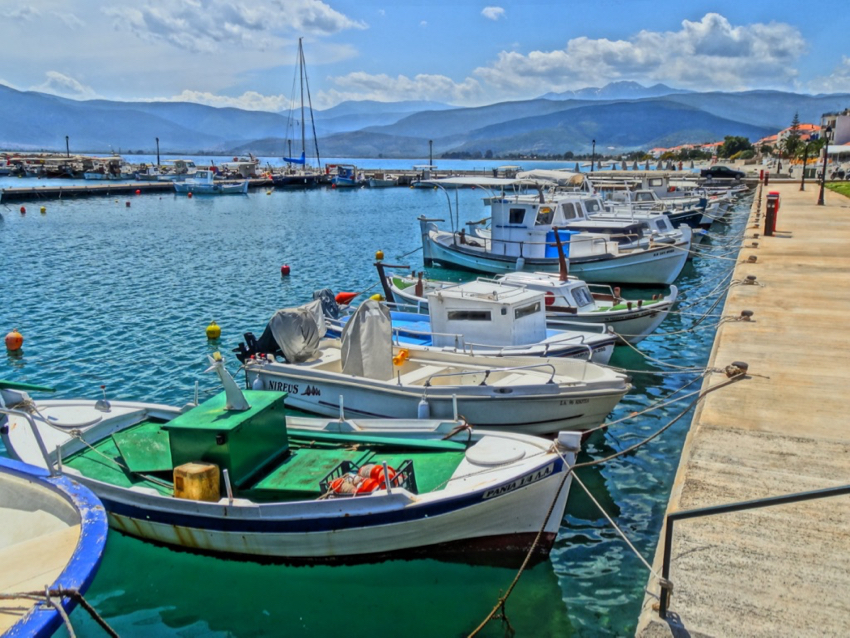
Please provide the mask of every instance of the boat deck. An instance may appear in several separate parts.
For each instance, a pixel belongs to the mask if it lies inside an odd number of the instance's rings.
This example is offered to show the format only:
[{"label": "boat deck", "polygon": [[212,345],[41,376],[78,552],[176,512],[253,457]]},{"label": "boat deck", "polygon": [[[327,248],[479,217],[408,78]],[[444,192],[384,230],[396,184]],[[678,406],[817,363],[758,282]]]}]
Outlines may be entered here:
[{"label": "boat deck", "polygon": [[[707,396],[694,415],[668,505],[671,512],[844,486],[850,483],[850,437],[847,426],[847,389],[850,384],[850,346],[845,334],[850,305],[850,199],[826,190],[825,206],[816,206],[819,185],[809,182],[801,193],[798,183],[769,184],[767,191],[780,192],[777,232],[773,237],[763,237],[764,226],[752,214],[734,276],[735,280],[757,275],[758,286],[736,286],[729,291],[723,315],[738,316],[743,309],[754,311],[753,321],[725,323],[719,327],[709,365],[723,367],[734,361],[747,361],[751,377]],[[674,588],[667,619],[658,618],[658,582],[651,578],[637,631],[637,636],[847,636],[850,620],[850,497],[837,497],[684,520],[674,526],[670,578]],[[653,567],[660,572],[663,535]],[[718,375],[711,375],[706,383],[718,383]],[[757,263],[746,263],[750,255],[757,256]]]},{"label": "boat deck", "polygon": [[[345,460],[358,466],[373,463],[385,463],[396,469],[408,460],[413,462],[418,493],[423,493],[442,488],[464,459],[465,447],[460,443],[440,441],[405,441],[388,437],[289,432],[289,454],[235,493],[239,497],[262,502],[277,502],[315,499],[324,494],[319,483]],[[70,456],[65,461],[65,465],[79,471],[83,476],[119,487],[134,487],[151,489],[164,496],[172,496],[173,467],[169,445],[169,434],[162,421],[147,420],[100,441],[92,447]]]}]

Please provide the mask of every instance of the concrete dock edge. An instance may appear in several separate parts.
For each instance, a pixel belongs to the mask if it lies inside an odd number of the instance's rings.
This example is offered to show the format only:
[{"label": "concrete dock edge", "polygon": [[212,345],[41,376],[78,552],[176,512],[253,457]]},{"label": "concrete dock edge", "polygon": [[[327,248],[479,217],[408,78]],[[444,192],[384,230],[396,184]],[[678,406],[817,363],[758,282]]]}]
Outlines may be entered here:
[{"label": "concrete dock edge", "polygon": [[[850,484],[850,414],[846,400],[850,394],[850,335],[850,199],[827,190],[824,206],[817,206],[818,184],[809,182],[801,193],[799,183],[772,184],[763,192],[778,191],[781,199],[776,235],[764,238],[764,214],[757,215],[757,194],[733,275],[733,281],[756,275],[757,285],[737,285],[729,291],[723,312],[724,317],[739,317],[742,310],[753,310],[752,320],[723,323],[718,329],[708,366],[722,368],[734,361],[748,362],[750,377],[707,396],[697,408],[682,453],[666,512],[673,512]],[[675,584],[667,619],[658,618],[659,581],[650,576],[636,634],[642,638],[665,636],[850,636],[850,496],[819,500],[682,521],[674,527],[670,580]],[[663,554],[663,529],[652,568],[660,574]],[[709,374],[704,389],[725,379],[723,374]]]}]

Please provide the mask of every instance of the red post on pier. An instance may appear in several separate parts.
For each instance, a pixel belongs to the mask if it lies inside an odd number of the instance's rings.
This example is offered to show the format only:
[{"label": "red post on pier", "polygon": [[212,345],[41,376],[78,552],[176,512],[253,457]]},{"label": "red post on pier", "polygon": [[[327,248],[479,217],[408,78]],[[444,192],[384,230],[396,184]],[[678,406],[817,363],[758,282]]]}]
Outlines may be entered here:
[{"label": "red post on pier", "polygon": [[766,206],[764,232],[764,236],[773,236],[776,229],[776,225],[780,204],[780,197],[779,192],[773,191],[768,194],[766,201]]}]

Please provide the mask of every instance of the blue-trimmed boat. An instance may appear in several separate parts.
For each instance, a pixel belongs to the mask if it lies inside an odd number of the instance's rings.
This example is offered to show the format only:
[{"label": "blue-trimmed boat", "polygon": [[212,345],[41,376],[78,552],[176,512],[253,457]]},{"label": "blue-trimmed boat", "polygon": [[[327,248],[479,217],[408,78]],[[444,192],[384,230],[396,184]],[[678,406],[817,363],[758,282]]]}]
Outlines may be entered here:
[{"label": "blue-trimmed boat", "polygon": [[[38,401],[31,412],[13,414],[3,432],[6,445],[18,458],[56,469],[86,485],[102,499],[113,528],[141,538],[209,553],[292,561],[373,560],[400,553],[467,554],[472,549],[524,554],[534,547],[538,555],[547,553],[555,538],[567,498],[581,434],[561,433],[554,441],[516,433],[474,430],[459,421],[381,420],[313,419],[285,416],[283,392],[240,390],[218,357],[210,367],[220,375],[225,391],[201,404],[179,408],[146,403],[68,400]],[[18,404],[33,407],[31,399],[22,392]]]},{"label": "blue-trimmed boat", "polygon": [[[62,589],[85,593],[93,579],[101,561],[108,530],[106,513],[100,501],[91,491],[66,477],[16,460],[0,457],[0,558],[3,568],[0,572],[0,590],[4,595],[0,608],[0,634],[6,638],[51,636],[64,623],[59,610],[44,598],[46,586],[52,592]],[[77,605],[76,597],[51,596],[69,614]],[[0,382],[0,392],[5,393],[7,384]],[[40,592],[43,598],[25,595]],[[0,425],[6,416],[0,412]]]}]

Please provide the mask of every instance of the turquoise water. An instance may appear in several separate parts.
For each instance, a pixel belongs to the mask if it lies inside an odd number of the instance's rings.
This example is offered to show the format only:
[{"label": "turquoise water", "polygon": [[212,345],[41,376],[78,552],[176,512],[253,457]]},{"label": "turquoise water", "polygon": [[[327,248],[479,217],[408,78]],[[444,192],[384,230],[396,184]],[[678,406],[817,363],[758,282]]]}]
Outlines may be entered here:
[{"label": "turquoise water", "polygon": [[[128,198],[46,202],[44,215],[34,201],[21,216],[18,204],[0,207],[0,260],[4,297],[0,312],[0,332],[18,328],[25,338],[22,356],[1,355],[0,378],[56,386],[60,397],[97,396],[102,383],[109,397],[181,404],[191,399],[198,380],[203,399],[218,391],[214,375],[204,375],[207,353],[219,349],[227,355],[247,329],[259,333],[275,309],[306,302],[316,288],[359,291],[375,285],[374,252],[383,249],[386,261],[422,267],[417,216],[445,217],[446,196],[430,190],[391,189],[340,191],[330,189],[214,198],[145,195]],[[401,631],[407,636],[463,636],[477,627],[512,581],[517,568],[470,566],[427,560],[395,560],[374,565],[297,567],[236,562],[158,547],[111,532],[103,564],[87,598],[122,636],[308,636],[341,635],[354,637]],[[551,558],[526,571],[507,604],[507,616],[519,636],[632,635],[648,573],[576,485]],[[646,558],[651,560],[689,419],[685,417],[656,440],[636,452],[578,474]],[[695,377],[657,374],[658,367],[621,346],[612,364],[653,373],[634,373],[634,388],[611,416],[625,416],[672,392]],[[650,435],[683,408],[674,406],[595,434],[586,443],[583,460],[605,457]],[[639,346],[654,358],[684,366],[705,365],[714,335],[708,319],[708,330],[650,337]],[[676,283],[689,300],[701,299],[735,262],[696,258]],[[483,217],[482,191],[460,191],[461,220]],[[79,609],[71,616],[80,635],[103,635]],[[673,333],[691,324],[696,317],[670,317],[660,330]],[[219,344],[209,344],[203,331],[212,319],[223,328]],[[493,622],[481,635],[502,636],[505,630]],[[740,223],[714,232],[740,232]],[[290,277],[280,277],[283,263],[291,267]],[[228,368],[234,373],[238,364],[230,355]],[[431,269],[433,276],[453,274]]]}]

